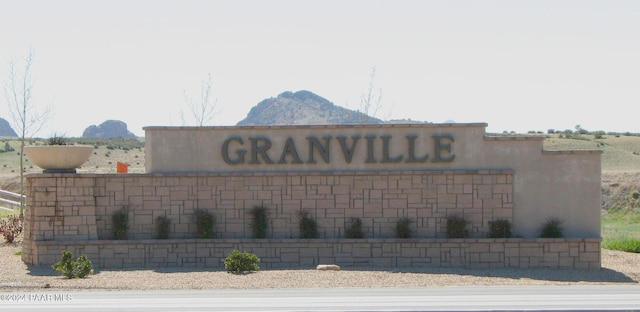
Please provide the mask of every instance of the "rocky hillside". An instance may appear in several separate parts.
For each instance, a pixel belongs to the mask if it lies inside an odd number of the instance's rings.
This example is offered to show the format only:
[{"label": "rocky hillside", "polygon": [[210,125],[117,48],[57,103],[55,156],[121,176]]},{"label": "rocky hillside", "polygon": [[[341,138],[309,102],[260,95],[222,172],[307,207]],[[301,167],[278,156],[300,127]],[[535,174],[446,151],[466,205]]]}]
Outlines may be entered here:
[{"label": "rocky hillside", "polygon": [[117,120],[108,120],[97,126],[94,125],[87,127],[83,132],[82,138],[106,138],[104,139],[113,138],[136,138],[136,135],[129,131],[125,122]]},{"label": "rocky hillside", "polygon": [[0,118],[0,137],[16,137],[18,136],[16,132],[12,129],[8,121],[2,118]]},{"label": "rocky hillside", "polygon": [[263,125],[301,125],[334,124],[361,124],[365,123],[374,124],[382,123],[383,121],[379,119],[367,116],[356,111],[337,106],[331,102],[309,91],[302,91],[294,92],[287,91],[282,93],[275,98],[266,99],[261,102],[251,109],[246,118],[237,123],[238,126]]}]

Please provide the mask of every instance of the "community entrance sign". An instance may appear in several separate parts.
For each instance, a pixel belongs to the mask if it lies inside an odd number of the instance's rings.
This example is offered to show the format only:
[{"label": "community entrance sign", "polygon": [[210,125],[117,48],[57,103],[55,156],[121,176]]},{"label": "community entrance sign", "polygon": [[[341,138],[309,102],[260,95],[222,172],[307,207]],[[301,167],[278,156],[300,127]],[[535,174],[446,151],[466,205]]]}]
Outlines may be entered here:
[{"label": "community entrance sign", "polygon": [[[600,267],[600,150],[546,151],[541,136],[492,136],[485,133],[486,123],[466,124],[403,124],[230,127],[145,127],[145,174],[41,174],[29,176],[27,222],[23,259],[30,264],[46,264],[55,262],[60,250],[70,248],[91,253],[103,267],[146,266],[220,266],[220,260],[232,249],[255,251],[266,267],[306,267],[324,263],[373,266],[555,267],[594,269]],[[215,239],[195,239],[193,215],[202,209],[216,216]],[[257,206],[265,207],[269,213],[267,239],[257,240],[251,238],[251,209]],[[125,207],[129,218],[129,241],[111,241],[111,215]],[[538,239],[538,228],[550,218],[561,219],[565,237],[561,239]],[[447,222],[451,216],[460,216],[468,221],[469,238],[450,240],[447,234]],[[299,218],[303,212],[318,223],[318,239],[300,240]],[[490,223],[499,220],[510,221],[515,238],[489,238]],[[155,223],[158,216],[171,220],[170,241],[155,240]],[[346,223],[353,218],[361,219],[365,239],[345,239]],[[410,219],[414,235],[410,239],[395,239],[393,227],[402,218]]]}]

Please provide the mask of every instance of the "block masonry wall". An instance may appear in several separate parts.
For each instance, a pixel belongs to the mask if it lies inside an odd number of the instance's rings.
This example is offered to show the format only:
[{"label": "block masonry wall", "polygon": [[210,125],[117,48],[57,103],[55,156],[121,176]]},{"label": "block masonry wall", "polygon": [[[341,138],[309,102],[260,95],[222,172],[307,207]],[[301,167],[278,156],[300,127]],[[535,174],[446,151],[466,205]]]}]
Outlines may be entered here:
[{"label": "block masonry wall", "polygon": [[[256,252],[266,266],[299,268],[322,263],[383,266],[548,267],[600,268],[599,239],[546,240],[524,239],[517,241],[486,239],[489,221],[500,219],[511,220],[513,215],[513,172],[509,170],[465,171],[402,171],[315,173],[244,173],[95,175],[91,174],[39,174],[28,177],[25,241],[22,257],[27,264],[49,265],[57,260],[61,251],[65,249],[89,253],[102,268],[118,268],[132,266],[220,266],[222,255],[236,247]],[[206,209],[216,216],[216,240],[195,240],[195,223],[192,217],[197,209]],[[250,240],[251,207],[261,205],[269,209],[269,240]],[[470,222],[471,240],[445,240],[446,217],[454,215],[464,216]],[[111,215],[123,207],[128,211],[130,227],[129,241],[111,241]],[[319,240],[298,240],[298,223],[300,210],[306,210],[318,222],[320,235]],[[366,240],[343,239],[345,220],[351,217],[362,218]],[[393,239],[395,222],[402,217],[411,218],[415,238],[408,240]],[[171,240],[155,240],[155,218],[165,216],[171,220]]]},{"label": "block masonry wall", "polygon": [[456,172],[400,171],[396,172],[288,174],[271,173],[215,174],[90,175],[41,177],[31,180],[30,206],[39,231],[30,234],[37,240],[78,239],[111,239],[112,215],[123,208],[129,213],[129,239],[153,239],[156,235],[155,219],[161,216],[171,220],[171,238],[194,238],[196,231],[194,217],[196,210],[205,210],[216,216],[216,238],[251,238],[251,207],[266,206],[269,214],[269,238],[299,238],[298,224],[300,212],[305,211],[318,222],[320,238],[343,238],[345,221],[352,217],[361,218],[366,238],[394,238],[394,225],[400,217],[412,219],[416,237],[431,238],[446,238],[446,217],[461,216],[469,221],[471,237],[485,238],[489,231],[488,222],[499,219],[513,220],[512,171],[466,171]]}]

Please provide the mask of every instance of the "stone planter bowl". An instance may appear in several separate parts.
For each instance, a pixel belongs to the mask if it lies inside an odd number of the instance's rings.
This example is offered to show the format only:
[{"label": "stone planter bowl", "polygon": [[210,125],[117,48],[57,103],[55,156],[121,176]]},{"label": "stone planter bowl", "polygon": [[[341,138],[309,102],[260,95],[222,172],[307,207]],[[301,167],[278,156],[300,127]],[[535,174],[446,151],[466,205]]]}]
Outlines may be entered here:
[{"label": "stone planter bowl", "polygon": [[30,161],[39,167],[43,169],[45,173],[53,173],[58,172],[63,173],[76,172],[75,168],[78,168],[88,160],[94,149],[94,146],[80,145],[49,145],[47,146],[25,146],[24,151]]}]

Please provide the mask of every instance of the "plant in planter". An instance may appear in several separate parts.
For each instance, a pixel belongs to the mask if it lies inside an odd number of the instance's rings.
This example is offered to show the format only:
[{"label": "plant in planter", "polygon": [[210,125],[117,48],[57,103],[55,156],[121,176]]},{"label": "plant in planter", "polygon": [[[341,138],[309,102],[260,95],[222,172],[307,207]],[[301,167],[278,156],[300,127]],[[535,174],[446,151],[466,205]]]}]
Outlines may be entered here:
[{"label": "plant in planter", "polygon": [[129,226],[128,211],[127,207],[123,207],[112,215],[112,239],[117,240],[127,240]]},{"label": "plant in planter", "polygon": [[446,229],[446,233],[448,238],[469,238],[469,232],[467,228],[469,221],[462,216],[456,215],[447,218]]},{"label": "plant in planter", "polygon": [[562,220],[555,218],[550,218],[542,224],[539,230],[539,238],[560,238],[564,237],[562,225]]},{"label": "plant in planter", "polygon": [[94,148],[93,146],[79,145],[75,145],[62,135],[55,134],[47,140],[47,144],[43,146],[25,146],[24,151],[30,160],[39,167],[42,168],[44,173],[75,173],[77,169],[88,160]]},{"label": "plant in planter", "polygon": [[196,237],[203,239],[210,239],[215,237],[215,225],[216,219],[214,215],[210,212],[202,209],[198,209],[195,213],[196,229]]},{"label": "plant in planter", "polygon": [[509,220],[503,219],[497,220],[488,222],[490,228],[489,237],[492,238],[512,238],[511,223]]},{"label": "plant in planter", "polygon": [[253,218],[251,223],[252,235],[253,238],[266,238],[267,234],[268,226],[268,212],[266,207],[262,206],[254,206],[250,212]]},{"label": "plant in planter", "polygon": [[362,227],[362,220],[356,217],[352,217],[346,222],[345,227],[345,237],[353,239],[354,238],[364,238],[364,233]]},{"label": "plant in planter", "polygon": [[395,229],[396,237],[397,238],[411,238],[413,232],[410,225],[413,221],[409,218],[407,217],[401,217],[396,223]]},{"label": "plant in planter", "polygon": [[308,239],[313,238],[317,238],[318,236],[317,224],[315,220],[311,217],[307,211],[300,211],[299,213],[300,219],[299,224],[300,234],[300,238]]}]

